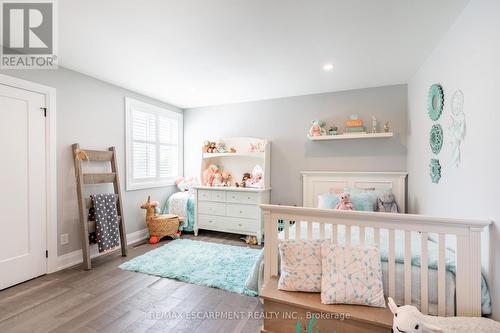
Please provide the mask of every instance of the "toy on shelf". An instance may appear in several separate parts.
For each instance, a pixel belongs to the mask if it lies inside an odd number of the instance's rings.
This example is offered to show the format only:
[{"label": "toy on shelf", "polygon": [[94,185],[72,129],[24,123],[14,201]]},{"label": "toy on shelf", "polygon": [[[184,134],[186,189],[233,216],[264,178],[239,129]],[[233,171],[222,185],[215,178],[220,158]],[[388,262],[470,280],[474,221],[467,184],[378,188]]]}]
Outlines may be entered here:
[{"label": "toy on shelf", "polygon": [[346,134],[354,133],[359,134],[365,134],[366,130],[361,119],[358,118],[358,115],[351,115],[349,120],[346,121],[345,135]]},{"label": "toy on shelf", "polygon": [[228,153],[229,150],[227,146],[223,141],[218,141],[216,145],[216,151],[214,152],[221,153]]},{"label": "toy on shelf", "polygon": [[345,193],[341,194],[339,203],[337,204],[335,209],[340,210],[353,210],[353,206],[351,200],[350,201],[350,196],[348,193]]},{"label": "toy on shelf", "polygon": [[372,133],[377,133],[377,120],[375,116],[372,116]]},{"label": "toy on shelf", "polygon": [[220,170],[218,165],[212,164],[208,166],[208,168],[203,171],[202,181],[204,186],[212,186],[213,183],[215,178],[215,175],[220,173]]},{"label": "toy on shelf", "polygon": [[328,131],[329,135],[337,135],[338,133],[338,127],[334,125],[330,127]]},{"label": "toy on shelf", "polygon": [[386,122],[384,126],[384,132],[387,133],[388,133],[390,129],[389,126],[389,122]]},{"label": "toy on shelf", "polygon": [[205,141],[204,144],[203,148],[203,152],[208,153],[213,153],[217,152],[216,149],[216,143],[211,141]]},{"label": "toy on shelf", "polygon": [[141,209],[146,209],[146,223],[149,231],[150,239],[150,244],[156,244],[162,237],[169,236],[175,239],[179,237],[180,235],[178,231],[179,227],[179,219],[177,215],[167,214],[159,215],[159,201],[152,201],[149,195],[147,201],[147,202],[141,205]]},{"label": "toy on shelf", "polygon": [[253,169],[251,174],[251,178],[247,181],[246,182],[246,187],[253,188],[263,188],[264,186],[263,178],[264,176],[264,172],[261,166],[260,165],[256,165]]},{"label": "toy on shelf", "polygon": [[254,143],[250,143],[250,145],[248,151],[251,152],[263,152],[264,150],[264,148],[261,142],[256,142]]},{"label": "toy on shelf", "polygon": [[310,127],[309,134],[311,136],[321,136],[326,135],[325,124],[325,122],[321,120],[314,120],[311,122],[312,126]]},{"label": "toy on shelf", "polygon": [[222,172],[221,175],[221,186],[226,187],[230,187],[231,185],[232,177],[230,173],[226,172]]},{"label": "toy on shelf", "polygon": [[248,182],[251,178],[251,174],[249,173],[244,173],[242,177],[242,179],[240,183],[236,183],[235,185],[236,187],[240,187],[245,188],[247,184],[247,180]]}]

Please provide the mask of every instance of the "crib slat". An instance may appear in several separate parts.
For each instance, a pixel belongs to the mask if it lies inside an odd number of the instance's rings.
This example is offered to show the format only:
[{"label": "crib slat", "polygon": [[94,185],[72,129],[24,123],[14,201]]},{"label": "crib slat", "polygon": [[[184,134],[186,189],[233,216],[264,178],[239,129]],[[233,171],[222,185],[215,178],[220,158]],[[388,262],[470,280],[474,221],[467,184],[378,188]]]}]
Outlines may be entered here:
[{"label": "crib slat", "polygon": [[296,230],[295,238],[296,240],[300,240],[301,238],[301,221],[296,221],[295,226],[295,232]]},{"label": "crib slat", "polygon": [[312,240],[312,228],[313,226],[311,221],[308,221],[307,224],[307,240]]},{"label": "crib slat", "polygon": [[336,224],[332,224],[332,243],[336,244],[338,242],[337,233],[337,226]]},{"label": "crib slat", "polygon": [[351,243],[351,226],[349,225],[345,225],[345,245],[350,245]]},{"label": "crib slat", "polygon": [[423,314],[428,314],[428,232],[421,232],[421,271],[420,275],[421,283],[421,309],[420,309]]},{"label": "crib slat", "polygon": [[404,290],[405,290],[404,294],[405,304],[411,304],[411,231],[405,231],[405,237],[404,239],[405,243],[405,247],[404,270]]},{"label": "crib slat", "polygon": [[365,245],[365,227],[361,226],[359,228],[359,237],[360,245],[363,246]]},{"label": "crib slat", "polygon": [[389,243],[388,262],[389,294],[390,297],[395,298],[395,243],[395,232],[393,229],[389,229]]},{"label": "crib slat", "polygon": [[321,240],[325,239],[325,225],[324,223],[320,223],[320,238]]},{"label": "crib slat", "polygon": [[288,220],[283,220],[284,226],[284,236],[285,240],[288,240],[289,239],[289,235],[290,221]]},{"label": "crib slat", "polygon": [[446,247],[445,234],[439,234],[439,251],[438,274],[438,316],[445,316],[446,312],[445,305],[445,271],[445,253]]},{"label": "crib slat", "polygon": [[374,228],[374,237],[375,245],[379,246],[380,244],[380,228]]}]

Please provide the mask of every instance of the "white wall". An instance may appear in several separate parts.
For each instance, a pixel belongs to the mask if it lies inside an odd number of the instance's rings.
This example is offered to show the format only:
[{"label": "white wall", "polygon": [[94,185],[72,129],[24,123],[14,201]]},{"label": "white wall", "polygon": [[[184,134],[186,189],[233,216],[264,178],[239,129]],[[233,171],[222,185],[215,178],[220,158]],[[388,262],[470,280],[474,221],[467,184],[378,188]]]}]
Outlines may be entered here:
[{"label": "white wall", "polygon": [[[393,86],[293,97],[184,110],[185,135],[184,150],[186,175],[200,175],[201,147],[204,140],[236,136],[250,136],[271,139],[271,202],[278,204],[302,204],[300,170],[363,171],[406,171],[406,161],[407,89],[406,85]],[[324,119],[329,125],[333,122],[340,126],[353,113],[358,113],[367,126],[371,127],[371,116],[375,115],[381,122],[389,121],[396,134],[393,138],[365,140],[339,140],[324,142],[310,142],[306,137],[312,119]],[[240,179],[242,175],[232,175],[236,179]]]},{"label": "white wall", "polygon": [[[498,169],[500,163],[499,152],[500,134],[499,130],[500,120],[499,97],[500,77],[500,0],[472,0],[424,64],[411,80],[408,87],[409,127],[408,145],[409,199],[410,210],[415,213],[461,217],[484,218],[500,221],[500,173]],[[428,118],[426,107],[428,89],[432,83],[439,83],[443,86],[445,95],[444,113],[439,121],[445,130],[445,144],[439,156],[443,169],[441,182],[436,185],[431,183],[428,173],[428,164],[432,155],[428,142],[429,131],[432,121]],[[450,112],[451,93],[460,88],[465,96],[464,110],[466,115],[467,134],[462,146],[462,162],[458,168],[451,167],[449,155],[450,151],[446,135]],[[483,252],[483,263],[486,271],[489,271],[489,285],[492,297],[494,318],[500,319],[500,259],[498,255],[500,248],[500,232],[496,221],[490,230],[491,249],[485,248]]]},{"label": "white wall", "polygon": [[[67,69],[61,68],[57,70],[5,70],[0,73],[47,85],[57,89],[57,142],[58,235],[69,233],[69,245],[58,245],[58,251],[59,255],[71,252],[81,248],[75,178],[71,147],[72,143],[79,143],[82,148],[102,150],[114,145],[117,149],[122,186],[126,227],[127,233],[137,231],[145,228],[145,211],[140,209],[139,205],[150,195],[155,199],[163,203],[170,194],[177,190],[173,187],[169,187],[134,191],[125,191],[125,122],[124,97],[128,96],[177,111],[182,113],[180,109],[151,99],[124,89]],[[97,192],[107,192],[101,187],[92,189]]]}]

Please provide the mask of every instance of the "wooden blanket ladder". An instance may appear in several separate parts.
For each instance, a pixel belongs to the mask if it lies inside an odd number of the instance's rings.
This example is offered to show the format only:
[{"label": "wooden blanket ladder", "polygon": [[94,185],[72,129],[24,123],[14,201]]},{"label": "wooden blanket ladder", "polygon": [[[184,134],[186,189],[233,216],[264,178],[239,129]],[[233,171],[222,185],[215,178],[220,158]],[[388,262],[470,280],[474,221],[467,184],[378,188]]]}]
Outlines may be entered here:
[{"label": "wooden blanket ladder", "polygon": [[[117,196],[117,207],[121,249],[122,256],[127,256],[127,244],[124,220],[122,198],[115,147],[110,147],[107,151],[87,150],[80,149],[79,144],[76,143],[72,145],[75,168],[77,196],[78,200],[80,225],[81,225],[81,235],[83,258],[83,265],[86,270],[91,270],[91,262],[89,240],[89,233],[95,231],[95,221],[88,221],[88,209],[92,207],[91,197],[85,198],[84,189],[85,185],[91,185],[112,183],[114,188],[114,192]],[[111,168],[111,172],[107,173],[83,173],[82,168],[82,161],[87,161],[110,162]]]}]

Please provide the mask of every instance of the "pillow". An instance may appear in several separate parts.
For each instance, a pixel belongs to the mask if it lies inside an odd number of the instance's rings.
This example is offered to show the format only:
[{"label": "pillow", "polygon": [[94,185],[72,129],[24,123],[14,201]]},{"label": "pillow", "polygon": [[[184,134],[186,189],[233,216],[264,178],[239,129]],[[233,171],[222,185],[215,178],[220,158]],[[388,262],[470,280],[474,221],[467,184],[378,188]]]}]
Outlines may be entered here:
[{"label": "pillow", "polygon": [[318,207],[316,208],[325,209],[335,209],[335,208],[339,201],[339,199],[338,195],[328,193],[324,194],[318,195]]},{"label": "pillow", "polygon": [[374,246],[367,247],[359,246],[343,246],[324,241],[321,246],[322,275],[321,288],[321,302],[324,304],[354,304],[378,307],[385,307],[385,302],[383,290],[381,265],[379,249]]},{"label": "pillow", "polygon": [[278,289],[288,291],[321,292],[321,240],[289,240],[280,242],[279,247],[279,252],[281,260],[281,270],[278,285]]},{"label": "pillow", "polygon": [[373,189],[374,190],[369,189],[365,189],[351,188],[348,187],[343,189],[345,192],[350,194],[351,201],[353,205],[353,209],[359,211],[376,211],[377,205],[377,200],[380,195],[386,192],[390,192],[393,191],[389,188]]}]

